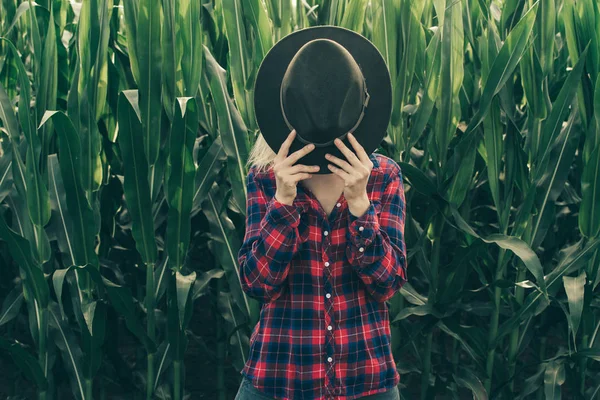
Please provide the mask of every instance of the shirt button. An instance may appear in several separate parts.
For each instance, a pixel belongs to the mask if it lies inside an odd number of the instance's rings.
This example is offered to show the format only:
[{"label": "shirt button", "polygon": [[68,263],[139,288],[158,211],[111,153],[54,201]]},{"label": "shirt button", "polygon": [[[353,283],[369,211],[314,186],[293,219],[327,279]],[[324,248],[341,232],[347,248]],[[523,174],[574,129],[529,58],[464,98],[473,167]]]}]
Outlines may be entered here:
[{"label": "shirt button", "polygon": [[329,294],[328,292],[326,295],[327,298],[330,298],[331,296],[330,292]]},{"label": "shirt button", "polygon": [[324,264],[327,268],[330,264],[329,262],[325,262]]},{"label": "shirt button", "polygon": [[362,247],[360,247],[359,250],[360,252],[364,252],[364,248]]},{"label": "shirt button", "polygon": [[362,227],[361,225],[359,228],[359,231],[363,231],[364,229],[363,225]]},{"label": "shirt button", "polygon": [[332,326],[331,325],[326,328],[331,331],[332,330]]},{"label": "shirt button", "polygon": [[324,231],[324,235],[327,236],[328,235],[328,231]]},{"label": "shirt button", "polygon": [[328,359],[328,362],[332,362],[333,361],[332,357],[328,357],[327,361]]},{"label": "shirt button", "polygon": [[342,206],[340,205],[342,204],[338,202],[336,205],[338,207]]}]

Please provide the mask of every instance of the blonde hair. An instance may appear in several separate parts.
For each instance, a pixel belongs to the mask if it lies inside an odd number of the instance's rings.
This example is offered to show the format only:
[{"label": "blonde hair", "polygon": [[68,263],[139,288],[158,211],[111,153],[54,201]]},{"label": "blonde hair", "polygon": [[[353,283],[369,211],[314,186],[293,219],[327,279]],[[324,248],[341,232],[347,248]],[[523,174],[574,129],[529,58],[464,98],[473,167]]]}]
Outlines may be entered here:
[{"label": "blonde hair", "polygon": [[249,152],[248,159],[246,163],[246,167],[249,168],[255,165],[257,172],[261,172],[267,169],[272,163],[276,155],[276,154],[264,139],[263,135],[259,132],[257,136],[254,144]]}]

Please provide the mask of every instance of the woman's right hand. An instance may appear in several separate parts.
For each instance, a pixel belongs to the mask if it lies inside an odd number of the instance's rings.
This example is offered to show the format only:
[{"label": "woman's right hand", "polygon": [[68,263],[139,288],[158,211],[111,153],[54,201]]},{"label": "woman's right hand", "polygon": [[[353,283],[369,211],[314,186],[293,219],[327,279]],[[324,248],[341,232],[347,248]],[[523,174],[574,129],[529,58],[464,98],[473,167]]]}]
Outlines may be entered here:
[{"label": "woman's right hand", "polygon": [[318,166],[309,166],[300,164],[292,165],[302,157],[307,154],[315,148],[314,144],[309,144],[288,156],[288,152],[296,134],[295,128],[290,133],[281,146],[274,160],[273,167],[276,179],[276,191],[275,198],[280,202],[291,206],[297,194],[297,183],[301,180],[312,178],[312,173],[316,172],[321,168]]}]

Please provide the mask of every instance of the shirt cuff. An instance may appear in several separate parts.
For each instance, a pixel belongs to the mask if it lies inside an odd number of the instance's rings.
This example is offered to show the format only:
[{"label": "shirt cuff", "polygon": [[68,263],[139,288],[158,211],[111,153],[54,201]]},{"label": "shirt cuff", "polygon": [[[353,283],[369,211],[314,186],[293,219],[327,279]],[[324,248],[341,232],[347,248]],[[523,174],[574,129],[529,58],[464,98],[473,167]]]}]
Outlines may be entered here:
[{"label": "shirt cuff", "polygon": [[297,206],[295,204],[289,205],[280,202],[273,196],[267,205],[266,214],[266,219],[270,222],[274,224],[283,224],[294,228],[298,226],[300,221],[300,213]]},{"label": "shirt cuff", "polygon": [[349,234],[349,239],[351,244],[357,248],[359,257],[363,255],[366,248],[373,242],[376,237],[376,235],[380,228],[380,226],[375,207],[372,200],[367,210],[362,216],[358,217],[348,212]]}]

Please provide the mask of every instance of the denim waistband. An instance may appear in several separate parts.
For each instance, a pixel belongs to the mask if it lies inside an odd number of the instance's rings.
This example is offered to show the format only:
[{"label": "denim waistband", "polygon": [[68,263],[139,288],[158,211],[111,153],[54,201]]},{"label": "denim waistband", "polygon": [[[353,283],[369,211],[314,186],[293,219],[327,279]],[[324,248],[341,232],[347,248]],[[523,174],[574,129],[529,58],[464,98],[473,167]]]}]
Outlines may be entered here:
[{"label": "denim waistband", "polygon": [[[277,400],[268,396],[254,387],[251,380],[243,375],[243,379],[236,396],[234,400]],[[355,400],[400,400],[400,393],[398,387],[391,388],[393,389],[358,398]]]}]

